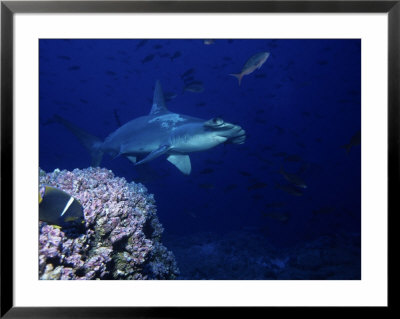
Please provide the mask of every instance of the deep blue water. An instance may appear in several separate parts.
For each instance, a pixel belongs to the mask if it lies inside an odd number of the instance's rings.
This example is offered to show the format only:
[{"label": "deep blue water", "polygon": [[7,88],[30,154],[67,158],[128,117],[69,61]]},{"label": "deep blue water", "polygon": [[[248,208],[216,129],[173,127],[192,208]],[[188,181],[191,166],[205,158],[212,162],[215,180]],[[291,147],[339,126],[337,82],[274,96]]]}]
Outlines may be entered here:
[{"label": "deep blue water", "polygon": [[[164,91],[177,95],[166,103],[169,110],[209,120],[217,115],[228,122],[236,123],[246,130],[247,138],[243,145],[226,144],[206,151],[191,154],[192,172],[187,177],[162,157],[137,167],[123,157],[114,158],[105,155],[101,165],[130,181],[142,182],[155,197],[159,218],[165,229],[164,235],[181,238],[198,233],[211,233],[219,236],[241,230],[260,236],[280,249],[288,249],[296,244],[318,240],[322,235],[361,234],[361,148],[359,144],[353,146],[348,153],[343,147],[361,128],[361,41],[356,39],[336,40],[267,40],[217,40],[211,45],[204,44],[203,40],[42,40],[40,42],[40,115],[40,167],[45,170],[84,168],[90,166],[90,155],[74,136],[59,124],[48,123],[56,113],[87,131],[103,139],[122,124],[150,112],[155,81],[159,79]],[[239,73],[246,61],[254,54],[262,51],[270,51],[270,56],[260,69],[243,77],[241,85],[228,73]],[[287,172],[298,175],[307,185],[307,189],[295,188],[303,194],[297,197],[281,189],[278,185],[290,185],[280,172],[281,166]],[[183,74],[190,69],[194,69],[190,76],[203,83],[204,91],[199,93],[184,91],[185,84]]]}]

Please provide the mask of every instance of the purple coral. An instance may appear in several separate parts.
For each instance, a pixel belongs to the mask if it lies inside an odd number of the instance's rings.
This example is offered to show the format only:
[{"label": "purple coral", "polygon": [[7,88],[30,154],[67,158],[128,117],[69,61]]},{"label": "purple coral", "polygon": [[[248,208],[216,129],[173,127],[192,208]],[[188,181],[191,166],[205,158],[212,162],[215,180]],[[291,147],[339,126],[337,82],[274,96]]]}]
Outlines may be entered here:
[{"label": "purple coral", "polygon": [[40,185],[49,185],[57,187],[65,191],[77,199],[82,205],[84,210],[85,226],[81,233],[76,233],[39,222],[39,279],[174,279],[179,272],[173,254],[166,249],[161,243],[162,227],[157,218],[154,198],[142,184],[129,183],[123,178],[115,177],[111,170],[99,168],[88,168],[82,170],[76,169],[71,172],[56,170],[51,173],[40,172]]}]

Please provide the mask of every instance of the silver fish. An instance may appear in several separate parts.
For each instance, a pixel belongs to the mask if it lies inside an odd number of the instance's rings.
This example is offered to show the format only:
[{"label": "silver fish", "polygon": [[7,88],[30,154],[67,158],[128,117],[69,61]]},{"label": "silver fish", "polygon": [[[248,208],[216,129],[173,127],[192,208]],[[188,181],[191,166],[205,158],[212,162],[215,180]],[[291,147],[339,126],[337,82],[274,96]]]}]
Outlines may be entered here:
[{"label": "silver fish", "polygon": [[238,79],[239,86],[244,75],[247,75],[251,73],[257,69],[260,69],[263,64],[265,63],[268,58],[270,54],[269,52],[261,52],[254,55],[250,58],[248,60],[243,67],[240,73],[234,74],[228,74],[235,77]]}]

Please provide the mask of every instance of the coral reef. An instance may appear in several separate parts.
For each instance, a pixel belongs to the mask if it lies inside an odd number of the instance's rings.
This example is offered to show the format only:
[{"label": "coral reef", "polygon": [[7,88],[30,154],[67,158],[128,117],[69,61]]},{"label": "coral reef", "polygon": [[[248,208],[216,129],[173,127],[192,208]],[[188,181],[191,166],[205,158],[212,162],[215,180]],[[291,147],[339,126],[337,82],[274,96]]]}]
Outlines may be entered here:
[{"label": "coral reef", "polygon": [[56,170],[50,174],[41,170],[39,175],[40,185],[48,185],[58,187],[76,198],[83,205],[85,222],[81,229],[71,228],[59,228],[39,221],[39,279],[129,279],[175,279],[179,272],[174,255],[161,242],[162,226],[157,218],[154,198],[142,184],[129,183],[123,178],[115,177],[111,170],[100,168],[88,168],[82,170],[76,169],[71,172]]}]

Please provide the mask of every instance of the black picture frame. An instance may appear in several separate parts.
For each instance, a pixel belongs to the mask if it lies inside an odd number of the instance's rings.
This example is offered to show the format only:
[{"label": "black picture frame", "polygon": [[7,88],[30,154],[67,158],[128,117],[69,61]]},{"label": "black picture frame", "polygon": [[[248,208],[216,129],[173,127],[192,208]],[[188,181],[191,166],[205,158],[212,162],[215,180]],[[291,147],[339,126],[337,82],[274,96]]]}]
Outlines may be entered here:
[{"label": "black picture frame", "polygon": [[[258,12],[281,13],[309,12],[316,13],[388,13],[388,19],[388,137],[388,246],[390,252],[390,237],[393,233],[394,224],[391,217],[398,213],[399,165],[399,154],[400,132],[398,124],[399,117],[400,87],[400,1],[312,1],[284,1],[278,0],[274,1],[1,1],[1,203],[1,279],[1,318],[99,318],[166,317],[170,318],[181,317],[189,317],[202,314],[227,315],[225,307],[211,308],[169,307],[152,308],[140,307],[125,307],[121,308],[107,307],[69,307],[49,308],[37,307],[31,308],[14,306],[13,291],[13,202],[13,28],[14,13],[105,13],[133,12],[140,13],[149,12],[178,13],[203,12],[207,13],[218,12],[242,12],[253,13]],[[279,310],[279,315],[291,313],[298,316],[311,308],[305,307],[292,307]],[[387,311],[393,308],[392,295],[389,288],[388,307],[380,307],[379,311]],[[234,309],[235,314],[249,316],[249,308]],[[276,308],[263,308],[255,308],[266,313]],[[360,311],[360,308],[346,308],[346,312]],[[389,272],[388,287],[393,280],[392,273]],[[338,309],[330,309],[333,315]],[[363,310],[371,312],[371,307]],[[389,255],[389,266],[391,260]]]}]

